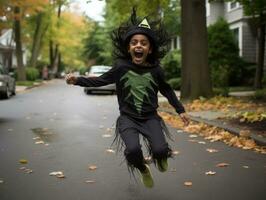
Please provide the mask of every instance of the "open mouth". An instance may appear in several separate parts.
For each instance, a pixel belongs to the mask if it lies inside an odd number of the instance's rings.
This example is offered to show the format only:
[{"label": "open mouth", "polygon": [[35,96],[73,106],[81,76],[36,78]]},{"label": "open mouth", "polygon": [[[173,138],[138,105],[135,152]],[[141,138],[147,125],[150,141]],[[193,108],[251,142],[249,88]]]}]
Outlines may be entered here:
[{"label": "open mouth", "polygon": [[134,52],[134,56],[137,58],[142,58],[143,56],[143,52]]}]

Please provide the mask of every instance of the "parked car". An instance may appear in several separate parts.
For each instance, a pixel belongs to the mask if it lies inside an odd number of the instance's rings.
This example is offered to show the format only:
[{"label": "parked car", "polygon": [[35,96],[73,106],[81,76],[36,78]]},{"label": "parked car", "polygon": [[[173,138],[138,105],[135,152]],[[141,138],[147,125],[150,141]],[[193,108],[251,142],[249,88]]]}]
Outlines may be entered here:
[{"label": "parked car", "polygon": [[[111,69],[112,68],[111,66],[99,65],[95,65],[90,67],[89,72],[86,72],[85,75],[89,77],[98,77],[100,76]],[[93,92],[106,92],[115,93],[116,89],[116,88],[115,84],[109,84],[109,85],[98,87],[86,87],[84,88],[84,92],[87,94],[91,94]]]},{"label": "parked car", "polygon": [[6,99],[10,98],[11,95],[15,95],[16,93],[16,84],[14,76],[14,73],[10,72],[11,73],[7,73],[7,72],[2,65],[1,63],[0,66],[0,95],[1,97]]}]

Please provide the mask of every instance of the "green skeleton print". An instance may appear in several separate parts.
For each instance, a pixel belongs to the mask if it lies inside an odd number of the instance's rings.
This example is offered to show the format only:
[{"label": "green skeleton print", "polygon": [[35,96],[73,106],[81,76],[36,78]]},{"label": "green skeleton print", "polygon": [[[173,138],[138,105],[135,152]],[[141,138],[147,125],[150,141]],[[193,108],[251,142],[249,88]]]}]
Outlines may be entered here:
[{"label": "green skeleton print", "polygon": [[[125,100],[132,96],[134,101],[134,104],[139,114],[141,113],[144,97],[150,98],[149,97],[147,90],[148,89],[154,93],[155,93],[153,86],[152,88],[152,83],[155,85],[157,85],[152,76],[150,72],[148,73],[142,74],[138,74],[130,70],[125,74],[124,74],[120,81],[126,80],[124,87],[124,89],[130,87],[130,91]],[[150,99],[147,100],[150,101]]]}]

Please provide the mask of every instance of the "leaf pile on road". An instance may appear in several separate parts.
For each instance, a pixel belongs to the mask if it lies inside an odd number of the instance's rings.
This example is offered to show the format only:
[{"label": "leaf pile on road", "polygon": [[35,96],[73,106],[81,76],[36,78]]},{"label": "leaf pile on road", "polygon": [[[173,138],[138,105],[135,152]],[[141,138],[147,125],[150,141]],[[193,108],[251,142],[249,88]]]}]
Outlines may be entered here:
[{"label": "leaf pile on road", "polygon": [[226,116],[232,119],[239,119],[240,122],[246,122],[250,123],[259,122],[265,120],[266,120],[266,108],[257,108],[256,110],[250,111],[243,111],[232,113],[230,113]]},{"label": "leaf pile on road", "polygon": [[[220,141],[222,141],[230,146],[232,146],[240,148],[247,150],[253,150],[260,153],[266,154],[266,147],[261,146],[263,147],[257,145],[254,141],[254,140],[242,135],[242,136],[239,137],[232,134],[220,128],[212,126],[202,123],[190,122],[190,126],[184,127],[183,123],[178,116],[175,116],[164,112],[160,112],[161,117],[170,125],[175,128],[182,129],[186,132],[196,134],[198,134],[211,142]],[[196,143],[196,140],[192,140],[195,141]],[[198,143],[200,142],[199,140]]]},{"label": "leaf pile on road", "polygon": [[215,96],[215,97],[208,99],[204,98],[200,98],[195,100],[190,103],[186,104],[186,109],[189,111],[197,111],[212,110],[227,111],[230,109],[239,109],[243,110],[250,109],[255,109],[259,107],[263,107],[263,105],[262,104],[258,104],[251,102],[247,102],[233,97],[229,97]]}]

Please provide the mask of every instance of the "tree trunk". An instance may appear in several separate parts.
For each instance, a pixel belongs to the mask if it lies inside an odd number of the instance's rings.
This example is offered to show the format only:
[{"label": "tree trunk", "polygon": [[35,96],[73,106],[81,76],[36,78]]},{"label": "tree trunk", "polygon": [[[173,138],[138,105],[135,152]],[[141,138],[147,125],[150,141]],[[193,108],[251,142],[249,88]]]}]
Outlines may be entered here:
[{"label": "tree trunk", "polygon": [[[265,43],[265,23],[261,22],[259,27],[258,30],[258,49],[257,64],[255,77],[254,84],[255,89],[261,89],[262,87],[263,69],[264,65],[264,61]],[[264,17],[260,16],[261,19],[263,19],[263,18]],[[259,20],[261,21],[263,20]]]},{"label": "tree trunk", "polygon": [[39,13],[36,19],[36,27],[34,35],[32,50],[31,58],[29,63],[30,67],[36,67],[36,64],[40,49],[42,36],[44,35],[43,33],[44,29],[43,31],[42,26],[43,13]]},{"label": "tree trunk", "polygon": [[16,6],[14,9],[14,13],[15,17],[14,22],[14,32],[15,36],[16,50],[17,68],[17,77],[19,81],[25,81],[26,79],[26,75],[25,68],[23,64],[23,54],[22,50],[21,35],[20,11],[20,8]]},{"label": "tree trunk", "polygon": [[[51,61],[52,76],[54,77],[52,77],[53,79],[56,75],[58,71],[59,55],[60,51],[59,53],[59,44],[56,44],[55,47],[53,54],[52,63]],[[59,29],[59,22],[61,15],[61,10],[63,3],[64,2],[59,2],[59,4],[57,16],[58,20],[57,26]]]},{"label": "tree trunk", "polygon": [[181,80],[181,99],[188,100],[192,100],[197,98],[201,96],[206,97],[210,97],[212,93],[210,74],[210,70],[208,64],[207,36],[206,15],[205,0],[181,0],[181,47],[182,57]]}]

